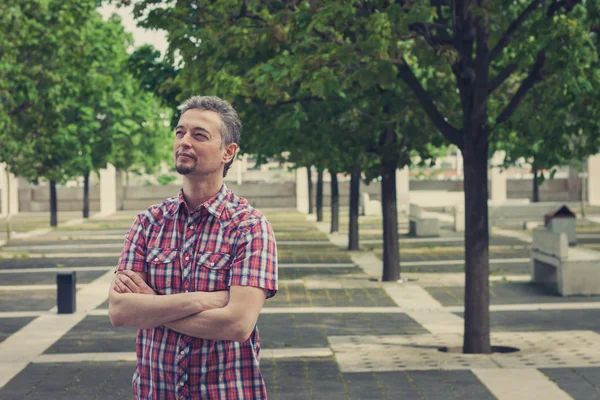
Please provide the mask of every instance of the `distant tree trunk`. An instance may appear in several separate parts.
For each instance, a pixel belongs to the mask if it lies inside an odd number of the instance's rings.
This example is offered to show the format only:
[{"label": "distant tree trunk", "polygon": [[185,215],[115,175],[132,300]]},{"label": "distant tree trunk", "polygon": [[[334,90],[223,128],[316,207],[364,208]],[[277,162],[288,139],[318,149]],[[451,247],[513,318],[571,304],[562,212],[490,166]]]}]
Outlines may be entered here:
[{"label": "distant tree trunk", "polygon": [[312,214],[314,209],[313,198],[313,187],[312,180],[311,167],[307,167],[308,173],[308,198],[309,202],[308,207],[309,209],[307,213]]},{"label": "distant tree trunk", "polygon": [[319,168],[317,175],[316,199],[316,207],[317,221],[322,222],[323,220],[323,170]]},{"label": "distant tree trunk", "polygon": [[337,177],[337,171],[330,171],[331,179],[331,222],[330,233],[339,232],[339,189]]},{"label": "distant tree trunk", "polygon": [[359,250],[359,226],[358,222],[359,212],[360,180],[361,171],[360,170],[360,165],[356,165],[351,173],[350,192],[350,203],[349,226],[349,231],[348,250]]},{"label": "distant tree trunk", "polygon": [[89,210],[90,206],[89,201],[89,181],[90,173],[88,170],[84,175],[84,186],[83,191],[84,189],[83,198],[83,218],[89,218]]},{"label": "distant tree trunk", "polygon": [[[463,353],[471,353],[490,354],[491,350],[489,320],[489,241],[487,200],[488,196],[488,154],[489,148],[488,135],[482,132],[466,132],[465,137],[478,137],[478,140],[465,140],[463,153],[464,167],[465,219],[465,295],[464,334]],[[474,124],[472,129],[481,130],[484,124]]]},{"label": "distant tree trunk", "polygon": [[52,180],[50,182],[50,223],[51,227],[57,227],[57,202],[56,185],[56,181]]},{"label": "distant tree trunk", "polygon": [[11,234],[12,230],[11,225],[11,215],[13,211],[11,208],[11,194],[10,177],[10,173],[7,167],[6,172],[6,193],[7,191],[6,197],[7,201],[6,208],[7,212],[6,227],[6,242],[8,243],[11,239]]},{"label": "distant tree trunk", "polygon": [[400,261],[398,237],[398,223],[396,193],[396,162],[391,162],[387,163],[382,163],[382,178],[381,185],[382,203],[383,225],[383,281],[397,281],[400,277]]},{"label": "distant tree trunk", "polygon": [[123,185],[121,192],[121,203],[119,209],[124,211],[125,207],[125,201],[127,196],[127,192],[129,184],[129,172],[127,171],[122,171],[121,173],[125,175],[125,185]]},{"label": "distant tree trunk", "polygon": [[533,202],[535,203],[539,202],[539,190],[538,175],[538,171],[536,166],[535,163],[532,165],[533,179]]},{"label": "distant tree trunk", "polygon": [[582,160],[582,167],[581,190],[581,204],[580,202],[581,212],[582,218],[585,218],[585,209],[587,193],[587,171],[586,164],[585,160]]}]

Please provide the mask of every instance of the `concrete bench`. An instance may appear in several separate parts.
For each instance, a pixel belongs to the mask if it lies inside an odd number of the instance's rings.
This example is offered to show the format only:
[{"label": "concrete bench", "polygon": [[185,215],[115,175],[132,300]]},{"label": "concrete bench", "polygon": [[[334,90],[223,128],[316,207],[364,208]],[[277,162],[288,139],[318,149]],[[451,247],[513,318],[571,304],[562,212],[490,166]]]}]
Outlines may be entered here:
[{"label": "concrete bench", "polygon": [[382,206],[381,201],[377,200],[371,200],[368,193],[363,193],[363,214],[366,216],[382,216]]},{"label": "concrete bench", "polygon": [[532,276],[532,282],[556,286],[559,294],[563,296],[600,294],[600,252],[588,249],[569,247],[566,233],[556,233],[537,228],[533,232],[531,272]]},{"label": "concrete bench", "polygon": [[419,206],[411,203],[409,207],[409,234],[419,237],[425,237],[440,236],[440,223],[438,218],[427,215]]}]

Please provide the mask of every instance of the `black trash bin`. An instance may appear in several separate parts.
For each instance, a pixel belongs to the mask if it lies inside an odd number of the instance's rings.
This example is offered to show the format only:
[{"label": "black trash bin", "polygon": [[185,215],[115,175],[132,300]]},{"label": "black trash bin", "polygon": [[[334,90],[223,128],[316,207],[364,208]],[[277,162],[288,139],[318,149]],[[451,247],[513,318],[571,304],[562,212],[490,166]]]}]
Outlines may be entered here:
[{"label": "black trash bin", "polygon": [[61,272],[57,274],[57,302],[58,314],[65,314],[74,313],[76,310],[76,274],[75,270],[70,272]]}]

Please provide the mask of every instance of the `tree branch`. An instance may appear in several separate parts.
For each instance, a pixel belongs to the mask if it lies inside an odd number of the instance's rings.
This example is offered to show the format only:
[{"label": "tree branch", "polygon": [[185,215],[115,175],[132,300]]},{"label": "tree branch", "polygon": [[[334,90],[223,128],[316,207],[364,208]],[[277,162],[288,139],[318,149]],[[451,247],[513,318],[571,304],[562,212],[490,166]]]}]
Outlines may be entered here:
[{"label": "tree branch", "polygon": [[313,27],[313,31],[320,37],[324,40],[331,43],[335,43],[339,45],[343,45],[346,43],[341,39],[335,38],[328,34],[320,31],[314,28]]},{"label": "tree branch", "polygon": [[442,115],[437,108],[430,97],[416,77],[411,69],[403,58],[399,59],[393,59],[389,61],[396,63],[399,69],[398,77],[404,81],[411,89],[433,123],[442,133],[449,140],[461,148],[463,147],[463,139],[461,131],[452,126]]},{"label": "tree branch", "polygon": [[[453,38],[445,31],[449,28],[443,24],[433,23],[420,23],[414,23],[409,25],[409,31],[414,32],[425,39],[431,46],[452,45],[453,43]],[[438,30],[440,30],[447,35],[439,34]]]},{"label": "tree branch", "polygon": [[489,88],[488,93],[491,93],[497,89],[501,85],[505,82],[507,78],[515,72],[518,67],[518,63],[514,63],[508,65],[493,78],[489,83]]},{"label": "tree branch", "polygon": [[518,16],[516,20],[511,23],[507,30],[500,39],[496,45],[491,51],[490,60],[494,60],[498,56],[511,40],[515,32],[521,27],[524,22],[533,12],[538,5],[544,1],[542,0],[533,0],[527,8]]},{"label": "tree branch", "polygon": [[535,62],[528,76],[523,81],[515,94],[507,106],[496,119],[496,124],[494,128],[498,125],[508,120],[514,112],[528,91],[533,87],[535,83],[543,79],[541,72],[546,59],[545,52],[542,50],[537,54]]}]

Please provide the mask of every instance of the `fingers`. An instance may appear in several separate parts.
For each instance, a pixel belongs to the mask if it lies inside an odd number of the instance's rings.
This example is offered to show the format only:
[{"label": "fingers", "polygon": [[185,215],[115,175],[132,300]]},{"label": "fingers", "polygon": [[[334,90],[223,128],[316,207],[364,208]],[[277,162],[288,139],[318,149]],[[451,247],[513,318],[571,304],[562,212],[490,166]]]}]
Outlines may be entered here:
[{"label": "fingers", "polygon": [[114,287],[116,292],[119,293],[134,293],[122,280],[123,277],[119,274],[118,274],[115,279],[115,283]]},{"label": "fingers", "polygon": [[121,274],[119,277],[119,281],[128,289],[128,293],[142,293],[142,288],[139,287],[131,278],[128,274]]},{"label": "fingers", "polygon": [[147,284],[139,275],[132,271],[124,271],[124,273],[137,287],[142,288],[149,286]]}]

